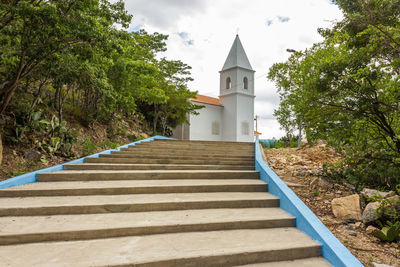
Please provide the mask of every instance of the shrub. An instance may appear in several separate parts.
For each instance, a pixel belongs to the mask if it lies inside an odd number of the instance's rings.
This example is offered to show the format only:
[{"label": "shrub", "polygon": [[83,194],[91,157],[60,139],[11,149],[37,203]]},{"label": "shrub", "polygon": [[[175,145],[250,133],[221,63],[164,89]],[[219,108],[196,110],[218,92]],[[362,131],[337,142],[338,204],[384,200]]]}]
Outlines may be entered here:
[{"label": "shrub", "polygon": [[81,147],[84,153],[84,157],[85,156],[95,153],[93,152],[96,152],[97,148],[93,141],[92,141],[90,137],[86,137],[81,143]]}]

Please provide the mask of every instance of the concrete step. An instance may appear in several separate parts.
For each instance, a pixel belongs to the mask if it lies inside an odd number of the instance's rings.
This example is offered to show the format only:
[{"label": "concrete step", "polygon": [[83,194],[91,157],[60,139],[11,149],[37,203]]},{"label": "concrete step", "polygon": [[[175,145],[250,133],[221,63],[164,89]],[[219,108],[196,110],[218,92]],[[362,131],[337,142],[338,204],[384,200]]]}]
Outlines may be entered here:
[{"label": "concrete step", "polygon": [[210,157],[206,155],[193,155],[191,156],[175,154],[167,155],[154,154],[152,155],[143,155],[139,156],[133,153],[122,153],[114,152],[116,153],[108,154],[101,154],[100,157],[109,158],[135,158],[135,159],[139,158],[143,160],[144,159],[166,159],[183,160],[187,160],[189,156],[190,160],[193,160],[197,161],[206,160],[211,160],[227,162],[249,162],[254,163],[254,157],[234,157],[232,158],[228,156],[210,156]]},{"label": "concrete step", "polygon": [[41,243],[2,246],[0,250],[0,257],[4,266],[72,266],[76,267],[85,266],[228,266],[261,262],[290,260],[311,257],[318,257],[320,253],[320,245],[302,232],[295,228],[276,228],[274,229],[256,229],[177,233],[141,236],[137,236],[80,241]]},{"label": "concrete step", "polygon": [[162,140],[158,139],[160,140],[156,140],[153,142],[144,142],[140,144],[144,144],[161,143],[167,143],[172,144],[176,143],[177,144],[204,144],[223,145],[241,145],[254,146],[254,142],[245,142],[225,141],[210,141],[190,140]]},{"label": "concrete step", "polygon": [[261,180],[255,179],[198,179],[196,180],[139,180],[105,181],[83,181],[65,182],[40,182],[11,188],[0,191],[0,197],[19,197],[42,196],[67,196],[90,195],[105,195],[138,194],[165,193],[183,193],[216,192],[267,192],[267,184]]},{"label": "concrete step", "polygon": [[199,154],[193,155],[190,151],[178,151],[175,153],[160,153],[155,155],[154,153],[144,152],[136,152],[133,150],[121,150],[123,151],[118,151],[112,152],[112,154],[129,155],[133,155],[137,157],[145,156],[146,157],[154,158],[161,157],[161,158],[175,156],[183,157],[181,156],[190,157],[205,157],[209,158],[236,159],[246,159],[244,158],[254,159],[254,153],[250,153],[247,155],[233,155],[224,153],[216,154],[204,153],[206,154]]},{"label": "concrete step", "polygon": [[310,258],[302,259],[287,261],[271,262],[261,263],[249,264],[237,266],[235,267],[277,267],[275,266],[284,267],[294,267],[292,266],[301,267],[333,267],[322,257],[314,257]]},{"label": "concrete step", "polygon": [[250,166],[254,166],[254,161],[246,160],[222,160],[218,159],[196,160],[191,160],[189,156],[187,159],[178,160],[174,159],[144,159],[139,157],[137,158],[113,158],[101,157],[99,158],[86,158],[84,163],[107,163],[142,164],[172,164],[177,165],[175,164],[194,165],[229,165],[233,164]]},{"label": "concrete step", "polygon": [[173,144],[167,143],[163,144],[157,143],[152,143],[148,144],[138,144],[130,146],[130,147],[145,148],[160,148],[181,149],[214,149],[235,150],[254,150],[254,143],[249,146],[221,145],[216,144],[202,145],[195,145],[191,144],[187,145],[183,144]]},{"label": "concrete step", "polygon": [[219,192],[217,193],[188,193],[140,194],[118,195],[66,196],[40,197],[6,198],[0,198],[0,216],[29,216],[50,215],[73,214],[84,214],[126,212],[160,211],[173,210],[198,209],[225,208],[252,208],[279,207],[279,199],[271,194],[264,192]]},{"label": "concrete step", "polygon": [[193,156],[193,154],[218,154],[223,153],[237,155],[237,154],[241,155],[243,154],[247,155],[253,153],[254,153],[254,149],[239,149],[241,150],[236,149],[232,149],[228,150],[229,149],[209,148],[198,149],[188,148],[177,149],[175,148],[168,148],[150,147],[152,148],[146,147],[130,146],[127,148],[120,149],[123,151],[138,151],[147,152],[168,153],[179,153],[179,151],[186,151],[190,150]]},{"label": "concrete step", "polygon": [[86,181],[117,180],[146,180],[169,179],[258,179],[260,174],[256,171],[244,170],[93,170],[71,171],[62,171],[42,173],[38,174],[38,181],[43,182],[68,181]]},{"label": "concrete step", "polygon": [[67,164],[63,167],[67,170],[254,170],[254,166],[228,165],[194,165],[172,164],[117,164],[93,163],[86,163],[82,164]]},{"label": "concrete step", "polygon": [[251,229],[289,227],[295,227],[295,218],[279,208],[249,208],[247,209],[217,209],[147,212],[74,215],[38,216],[4,217],[0,217],[0,224],[2,228],[0,235],[0,245],[20,244],[24,243],[58,241],[83,240],[138,235],[145,235],[167,233],[173,233],[241,229]]}]

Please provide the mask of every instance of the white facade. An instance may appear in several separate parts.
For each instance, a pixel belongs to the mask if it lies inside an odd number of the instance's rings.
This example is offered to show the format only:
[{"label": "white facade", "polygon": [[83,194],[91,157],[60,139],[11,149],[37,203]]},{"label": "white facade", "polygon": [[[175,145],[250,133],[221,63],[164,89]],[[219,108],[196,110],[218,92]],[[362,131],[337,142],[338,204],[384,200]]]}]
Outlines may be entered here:
[{"label": "white facade", "polygon": [[179,139],[199,140],[224,141],[254,142],[254,100],[255,96],[254,85],[254,71],[251,66],[238,35],[237,35],[228,56],[220,73],[220,95],[218,99],[208,97],[199,95],[197,99],[190,100],[196,104],[206,106],[199,111],[200,115],[191,115],[188,119],[189,123],[177,127],[173,132],[173,137]]},{"label": "white facade", "polygon": [[219,141],[223,140],[222,136],[222,115],[223,107],[221,106],[206,104],[201,104],[205,106],[205,108],[199,110],[200,115],[190,115],[190,140],[202,140]]}]

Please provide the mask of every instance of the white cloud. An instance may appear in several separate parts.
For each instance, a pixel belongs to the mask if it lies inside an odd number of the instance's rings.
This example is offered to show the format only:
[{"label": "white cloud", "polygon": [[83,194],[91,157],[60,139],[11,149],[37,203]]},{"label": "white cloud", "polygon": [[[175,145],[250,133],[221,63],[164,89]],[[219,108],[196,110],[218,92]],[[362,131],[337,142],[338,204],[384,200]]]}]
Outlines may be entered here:
[{"label": "white cloud", "polygon": [[285,133],[279,129],[279,125],[272,115],[273,111],[279,104],[279,97],[273,84],[266,79],[268,70],[274,63],[286,60],[290,54],[285,50],[289,48],[299,50],[311,47],[313,43],[323,40],[317,33],[318,28],[332,26],[332,22],[341,20],[342,15],[337,5],[333,5],[330,0],[282,0],[278,1],[268,0],[255,0],[251,1],[233,0],[197,0],[193,1],[173,0],[164,1],[160,0],[126,0],[126,8],[135,16],[131,29],[139,26],[150,32],[158,32],[170,35],[167,43],[168,49],[164,56],[173,59],[179,59],[193,67],[192,76],[195,80],[190,83],[190,88],[206,95],[219,96],[219,73],[226,58],[238,29],[240,37],[253,68],[256,72],[256,99],[255,112],[259,117],[259,131],[263,133],[262,138],[280,137]]}]

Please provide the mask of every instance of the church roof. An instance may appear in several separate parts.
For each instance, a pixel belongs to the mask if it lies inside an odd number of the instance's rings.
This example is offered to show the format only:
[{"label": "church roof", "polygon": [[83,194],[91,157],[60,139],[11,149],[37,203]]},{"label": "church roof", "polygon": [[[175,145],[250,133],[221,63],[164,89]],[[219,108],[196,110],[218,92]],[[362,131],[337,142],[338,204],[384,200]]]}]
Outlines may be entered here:
[{"label": "church roof", "polygon": [[228,56],[223,66],[222,71],[236,67],[241,67],[249,70],[253,70],[248,59],[241,42],[238,35],[236,35],[236,37],[228,55]]},{"label": "church roof", "polygon": [[224,106],[221,103],[219,98],[216,98],[202,95],[198,94],[197,93],[196,98],[191,98],[190,100],[195,102],[199,102],[199,103],[215,105],[220,106]]}]

